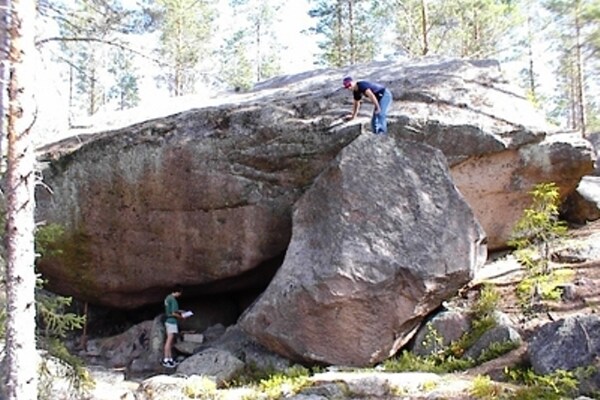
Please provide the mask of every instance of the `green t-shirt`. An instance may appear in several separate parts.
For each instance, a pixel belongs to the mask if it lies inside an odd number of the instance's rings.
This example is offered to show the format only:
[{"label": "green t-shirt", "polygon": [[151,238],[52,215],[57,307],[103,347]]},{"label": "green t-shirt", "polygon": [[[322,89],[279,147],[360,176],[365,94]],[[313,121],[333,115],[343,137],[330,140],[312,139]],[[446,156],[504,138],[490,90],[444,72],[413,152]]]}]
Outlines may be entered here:
[{"label": "green t-shirt", "polygon": [[165,321],[166,323],[177,324],[177,318],[173,316],[174,312],[179,310],[179,307],[177,299],[171,294],[170,294],[165,298],[164,302],[165,308],[165,314],[167,317]]}]

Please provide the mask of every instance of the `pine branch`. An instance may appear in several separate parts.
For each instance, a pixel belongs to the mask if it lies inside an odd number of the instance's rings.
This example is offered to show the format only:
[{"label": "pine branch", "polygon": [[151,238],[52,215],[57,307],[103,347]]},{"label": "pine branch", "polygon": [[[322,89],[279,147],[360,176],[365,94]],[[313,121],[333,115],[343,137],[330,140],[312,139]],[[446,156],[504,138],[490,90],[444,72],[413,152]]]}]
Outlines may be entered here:
[{"label": "pine branch", "polygon": [[38,47],[51,42],[93,42],[105,44],[116,47],[122,50],[128,51],[135,54],[154,62],[162,67],[171,67],[173,66],[161,60],[152,57],[138,50],[137,50],[118,42],[110,40],[86,37],[50,37],[48,38],[42,39],[35,42],[36,47]]}]

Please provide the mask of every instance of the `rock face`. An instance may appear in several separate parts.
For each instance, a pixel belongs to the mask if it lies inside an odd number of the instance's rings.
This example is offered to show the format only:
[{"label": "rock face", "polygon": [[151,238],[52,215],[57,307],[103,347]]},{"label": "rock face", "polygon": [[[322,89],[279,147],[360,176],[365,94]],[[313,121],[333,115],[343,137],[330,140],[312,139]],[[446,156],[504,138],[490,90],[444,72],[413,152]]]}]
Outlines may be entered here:
[{"label": "rock face", "polygon": [[[532,367],[537,374],[549,374],[558,370],[569,371],[576,371],[580,376],[580,388],[585,393],[595,393],[600,387],[600,371],[598,373],[600,349],[600,318],[595,315],[580,315],[566,318],[543,326],[538,330],[528,346],[528,352]],[[588,374],[575,370],[593,367],[592,373]]]},{"label": "rock face", "polygon": [[[357,119],[345,124],[341,118],[351,107],[351,95],[341,88],[340,78],[350,73],[357,79],[371,79],[387,85],[395,95],[389,114],[390,137],[422,142],[441,149],[448,161],[455,183],[473,209],[487,235],[490,249],[503,247],[513,224],[530,201],[527,191],[539,181],[557,181],[565,196],[576,187],[580,177],[592,169],[591,146],[581,140],[545,138],[549,128],[539,114],[506,83],[497,62],[429,59],[416,62],[376,63],[358,67],[354,70],[319,70],[267,80],[248,93],[225,93],[212,100],[186,99],[180,113],[171,109],[171,99],[164,106],[166,117],[155,114],[141,123],[124,122],[119,129],[81,135],[40,149],[44,183],[37,191],[37,221],[62,225],[65,234],[57,236],[39,261],[39,268],[48,280],[51,290],[97,304],[129,309],[160,301],[176,282],[185,284],[187,294],[240,296],[239,304],[248,304],[247,292],[258,293],[266,287],[285,255],[292,231],[292,206],[338,153],[368,129],[371,107],[365,103]],[[368,177],[374,186],[379,177]]]},{"label": "rock face", "polygon": [[548,137],[541,142],[525,144],[516,149],[509,149],[485,156],[475,157],[454,166],[452,172],[455,182],[471,206],[489,238],[488,246],[491,250],[504,247],[514,225],[521,217],[524,209],[530,207],[532,198],[528,192],[539,182],[555,182],[563,199],[575,191],[580,178],[592,169],[592,152],[590,143],[572,134],[557,134]]},{"label": "rock face", "polygon": [[363,136],[344,149],[296,204],[293,222],[293,235],[283,264],[268,288],[240,320],[241,326],[266,347],[295,360],[340,365],[367,365],[379,362],[393,354],[408,340],[423,318],[469,281],[486,260],[485,236],[472,211],[452,182],[442,153],[434,148],[413,142],[374,136]]}]

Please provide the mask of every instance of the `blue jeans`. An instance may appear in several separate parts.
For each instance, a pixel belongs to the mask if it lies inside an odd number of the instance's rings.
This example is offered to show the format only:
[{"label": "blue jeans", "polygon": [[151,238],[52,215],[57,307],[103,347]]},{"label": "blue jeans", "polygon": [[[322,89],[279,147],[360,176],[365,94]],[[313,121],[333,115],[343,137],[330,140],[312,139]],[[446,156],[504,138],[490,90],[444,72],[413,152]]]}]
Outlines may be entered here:
[{"label": "blue jeans", "polygon": [[381,99],[379,101],[380,111],[377,115],[374,110],[371,121],[371,125],[373,133],[378,134],[387,134],[387,123],[386,119],[387,113],[389,107],[392,102],[392,96],[391,92],[386,88]]}]

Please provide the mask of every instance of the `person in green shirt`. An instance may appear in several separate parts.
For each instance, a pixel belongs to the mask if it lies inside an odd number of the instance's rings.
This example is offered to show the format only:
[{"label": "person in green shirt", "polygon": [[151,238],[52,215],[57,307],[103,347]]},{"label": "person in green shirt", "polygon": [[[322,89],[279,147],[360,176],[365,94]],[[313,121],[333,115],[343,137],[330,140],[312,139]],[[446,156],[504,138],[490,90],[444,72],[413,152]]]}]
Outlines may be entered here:
[{"label": "person in green shirt", "polygon": [[172,352],[172,348],[175,336],[178,334],[178,319],[182,319],[182,313],[179,309],[177,298],[182,295],[183,291],[181,286],[177,285],[169,295],[168,294],[164,300],[165,312],[166,317],[165,322],[165,326],[167,337],[164,346],[164,357],[162,361],[162,366],[169,368],[173,368],[177,366],[173,359]]}]

